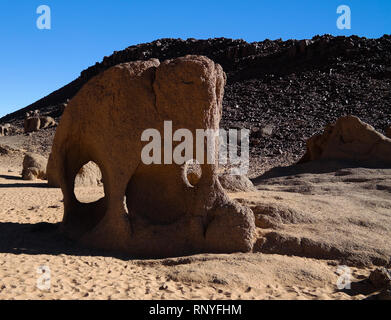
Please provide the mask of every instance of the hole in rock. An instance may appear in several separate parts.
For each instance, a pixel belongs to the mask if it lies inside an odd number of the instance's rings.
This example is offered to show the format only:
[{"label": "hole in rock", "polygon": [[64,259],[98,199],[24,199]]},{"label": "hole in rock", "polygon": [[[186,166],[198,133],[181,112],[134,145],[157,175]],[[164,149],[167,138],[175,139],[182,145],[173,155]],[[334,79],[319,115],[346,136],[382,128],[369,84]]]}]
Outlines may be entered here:
[{"label": "hole in rock", "polygon": [[79,171],[75,179],[75,187],[74,192],[76,197],[79,202],[84,203],[91,203],[97,201],[105,196],[102,175],[101,171],[98,165],[94,162],[90,161],[83,166]]},{"label": "hole in rock", "polygon": [[192,159],[186,162],[185,170],[184,174],[187,179],[187,180],[191,186],[196,186],[201,178],[202,174],[202,170],[201,166],[197,160]]}]

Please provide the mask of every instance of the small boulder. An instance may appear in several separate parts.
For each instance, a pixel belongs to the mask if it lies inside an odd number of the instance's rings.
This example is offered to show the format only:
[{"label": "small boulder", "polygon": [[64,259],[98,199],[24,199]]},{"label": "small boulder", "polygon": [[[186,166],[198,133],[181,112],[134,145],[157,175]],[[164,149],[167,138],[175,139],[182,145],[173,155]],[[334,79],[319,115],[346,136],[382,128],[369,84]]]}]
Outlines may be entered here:
[{"label": "small boulder", "polygon": [[42,156],[35,154],[31,153],[27,153],[24,158],[23,163],[22,179],[27,180],[46,179],[46,175],[47,159]]},{"label": "small boulder", "polygon": [[219,180],[222,187],[229,192],[247,192],[256,191],[256,189],[253,184],[249,179],[249,178],[243,175],[232,175],[225,173],[220,175],[219,176]]},{"label": "small boulder", "polygon": [[43,129],[55,126],[56,124],[56,122],[52,117],[48,116],[43,116],[45,117],[40,117],[40,129]]},{"label": "small boulder", "polygon": [[264,138],[265,137],[272,136],[274,128],[273,125],[267,124],[269,125],[267,125],[263,127],[262,126],[261,133]]},{"label": "small boulder", "polygon": [[[78,173],[75,179],[75,187],[90,187],[100,185],[102,182],[102,174],[100,169],[95,162],[90,161],[81,168]],[[47,170],[47,175],[48,185],[52,187],[60,187],[60,182],[55,179],[49,167]]]},{"label": "small boulder", "polygon": [[81,168],[75,179],[75,186],[80,187],[85,187],[96,186],[102,183],[102,174],[98,166],[98,165],[91,161],[90,161]]},{"label": "small boulder", "polygon": [[5,136],[10,134],[11,130],[11,125],[7,123],[3,125],[0,125],[0,136]]},{"label": "small boulder", "polygon": [[27,133],[28,133],[40,130],[41,121],[39,117],[32,116],[34,117],[28,116],[30,117],[25,118],[24,123],[24,132]]},{"label": "small boulder", "polygon": [[387,288],[391,285],[391,271],[383,267],[379,268],[378,268],[371,272],[369,279],[372,284],[376,289],[380,289]]}]

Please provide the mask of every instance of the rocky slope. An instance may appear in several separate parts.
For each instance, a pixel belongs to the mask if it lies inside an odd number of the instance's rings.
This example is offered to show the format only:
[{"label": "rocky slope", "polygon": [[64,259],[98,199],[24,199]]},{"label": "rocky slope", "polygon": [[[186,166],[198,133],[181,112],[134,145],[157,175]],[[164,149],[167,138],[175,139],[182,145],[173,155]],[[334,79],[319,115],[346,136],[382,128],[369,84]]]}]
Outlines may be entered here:
[{"label": "rocky slope", "polygon": [[351,114],[370,124],[383,133],[391,122],[391,35],[385,35],[378,39],[368,39],[355,36],[349,37],[336,37],[326,35],[314,37],[310,40],[279,40],[248,43],[242,40],[235,40],[222,38],[203,40],[160,39],[153,42],[129,47],[124,50],[115,52],[101,62],[81,72],[80,77],[67,85],[27,107],[1,118],[0,123],[9,122],[20,125],[26,110],[40,109],[42,114],[48,114],[58,119],[61,114],[60,104],[73,97],[83,84],[100,72],[118,63],[143,59],[156,58],[163,60],[190,54],[198,54],[205,55],[222,65],[228,76],[228,82],[225,93],[223,118],[221,126],[225,128],[248,128],[252,130],[251,139],[251,151],[254,158],[279,158],[282,163],[285,158],[292,162],[302,156],[306,139],[318,132],[328,123],[343,115]]}]

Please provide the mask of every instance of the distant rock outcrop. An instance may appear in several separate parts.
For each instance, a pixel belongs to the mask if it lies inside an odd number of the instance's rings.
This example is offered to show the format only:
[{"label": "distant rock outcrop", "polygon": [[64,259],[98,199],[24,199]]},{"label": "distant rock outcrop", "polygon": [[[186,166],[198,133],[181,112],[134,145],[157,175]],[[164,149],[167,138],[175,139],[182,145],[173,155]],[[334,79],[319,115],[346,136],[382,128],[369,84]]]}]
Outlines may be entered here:
[{"label": "distant rock outcrop", "polygon": [[283,154],[297,155],[302,152],[306,137],[310,137],[327,124],[334,122],[340,117],[347,114],[358,115],[362,120],[376,128],[385,128],[389,121],[386,115],[389,114],[389,89],[391,49],[391,35],[385,35],[377,39],[371,39],[355,36],[350,37],[325,35],[315,35],[312,39],[294,40],[270,39],[249,43],[243,40],[220,38],[200,40],[194,39],[161,39],[148,43],[133,45],[110,55],[83,71],[77,79],[28,106],[4,117],[0,121],[20,126],[25,112],[40,108],[41,113],[53,117],[57,121],[62,114],[68,99],[72,98],[92,78],[117,64],[140,60],[158,59],[162,61],[190,54],[206,56],[222,66],[227,74],[227,82],[223,103],[223,114],[220,126],[225,129],[234,128],[255,129],[250,137],[250,154],[263,159],[279,157]]},{"label": "distant rock outcrop", "polygon": [[44,129],[55,126],[56,124],[56,122],[52,117],[48,116],[42,116],[44,117],[40,117],[40,129]]},{"label": "distant rock outcrop", "polygon": [[391,165],[391,139],[387,138],[378,132],[371,126],[363,122],[358,118],[354,116],[346,116],[338,119],[336,123],[331,125],[326,126],[323,133],[314,136],[307,141],[307,151],[299,163],[322,159],[333,160],[342,160],[362,162],[370,164],[379,165],[383,164],[387,165]]},{"label": "distant rock outcrop", "polygon": [[0,136],[4,136],[9,134],[11,130],[11,125],[7,123],[8,124],[0,125]]},{"label": "distant rock outcrop", "polygon": [[37,131],[41,129],[44,129],[55,126],[57,124],[55,120],[52,117],[48,116],[41,116],[39,110],[34,110],[36,111],[31,111],[26,113],[25,115],[24,124],[24,132],[27,133]]},{"label": "distant rock outcrop", "polygon": [[28,133],[40,130],[41,122],[39,115],[39,110],[34,110],[36,111],[27,112],[25,116],[24,123],[24,132],[27,133]]}]

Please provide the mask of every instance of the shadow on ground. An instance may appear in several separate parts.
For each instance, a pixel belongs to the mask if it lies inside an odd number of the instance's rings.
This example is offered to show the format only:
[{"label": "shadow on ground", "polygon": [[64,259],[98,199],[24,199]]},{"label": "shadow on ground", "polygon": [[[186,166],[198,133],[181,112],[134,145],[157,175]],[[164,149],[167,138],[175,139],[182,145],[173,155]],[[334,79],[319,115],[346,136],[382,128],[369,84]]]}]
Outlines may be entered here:
[{"label": "shadow on ground", "polygon": [[360,163],[349,161],[345,161],[337,160],[339,161],[329,160],[315,160],[307,163],[295,164],[290,166],[284,167],[276,167],[266,172],[262,175],[251,180],[254,185],[258,185],[264,180],[268,179],[292,176],[304,174],[317,174],[332,173],[340,171],[338,170],[357,168],[380,169],[385,169],[388,167],[382,166],[373,166],[373,164],[367,164],[360,162]]},{"label": "shadow on ground", "polygon": [[[41,183],[14,183],[0,184],[0,188],[46,188],[54,188],[45,183]],[[0,179],[12,180],[15,181],[15,180],[22,181],[26,181],[21,178],[22,177],[7,175],[0,175]]]},{"label": "shadow on ground", "polygon": [[0,253],[22,254],[35,255],[43,254],[52,255],[58,255],[62,254],[80,256],[107,256],[114,257],[125,260],[131,259],[131,257],[101,250],[96,250],[88,248],[82,247],[77,243],[65,237],[59,230],[60,223],[55,224],[43,222],[42,223],[32,224],[10,223],[0,223]]}]

